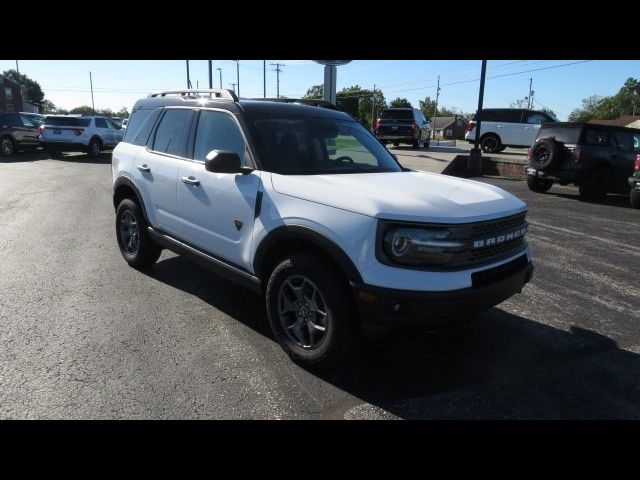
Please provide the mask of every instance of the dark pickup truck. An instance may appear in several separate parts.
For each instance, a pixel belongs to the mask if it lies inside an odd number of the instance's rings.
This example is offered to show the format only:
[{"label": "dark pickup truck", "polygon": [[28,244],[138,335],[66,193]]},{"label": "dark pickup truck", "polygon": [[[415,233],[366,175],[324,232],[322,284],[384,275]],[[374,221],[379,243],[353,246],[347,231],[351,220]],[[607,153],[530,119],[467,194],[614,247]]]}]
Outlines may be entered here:
[{"label": "dark pickup truck", "polygon": [[385,145],[391,141],[395,147],[402,143],[410,144],[415,148],[419,148],[422,142],[425,148],[430,147],[430,139],[431,135],[430,122],[423,114],[420,110],[413,108],[389,108],[382,111],[376,123],[374,133],[377,138]]},{"label": "dark pickup truck", "polygon": [[630,181],[640,157],[640,130],[608,125],[567,122],[549,122],[542,125],[535,142],[529,150],[529,164],[526,168],[528,186],[533,191],[540,193],[548,191],[555,182],[564,185],[571,183],[578,185],[581,200],[596,201],[604,199],[607,193],[631,194]]}]

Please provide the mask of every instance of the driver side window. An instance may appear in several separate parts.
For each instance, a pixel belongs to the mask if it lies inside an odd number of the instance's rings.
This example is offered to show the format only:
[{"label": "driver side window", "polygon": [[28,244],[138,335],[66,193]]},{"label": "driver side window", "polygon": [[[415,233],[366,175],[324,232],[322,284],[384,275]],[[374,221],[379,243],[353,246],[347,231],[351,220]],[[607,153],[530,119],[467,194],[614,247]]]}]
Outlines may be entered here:
[{"label": "driver side window", "polygon": [[212,111],[202,110],[200,114],[196,131],[194,150],[194,159],[204,161],[208,153],[213,150],[229,150],[237,153],[240,158],[243,162],[243,166],[249,166],[250,162],[245,142],[237,124],[229,114],[218,111]]}]

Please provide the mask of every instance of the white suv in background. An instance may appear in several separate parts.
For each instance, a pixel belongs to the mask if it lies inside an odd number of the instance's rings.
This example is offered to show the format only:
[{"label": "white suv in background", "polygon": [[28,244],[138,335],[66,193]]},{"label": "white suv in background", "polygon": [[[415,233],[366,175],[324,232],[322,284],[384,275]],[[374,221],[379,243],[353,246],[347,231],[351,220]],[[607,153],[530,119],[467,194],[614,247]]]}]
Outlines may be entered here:
[{"label": "white suv in background", "polygon": [[[526,148],[531,147],[543,122],[557,122],[558,120],[546,112],[523,109],[492,109],[481,109],[480,146],[484,153],[494,153],[502,151],[507,147],[517,147]],[[478,114],[475,114],[467,127],[465,139],[474,144],[475,139]]]},{"label": "white suv in background", "polygon": [[48,152],[53,155],[68,151],[84,151],[91,157],[98,157],[102,150],[114,148],[122,139],[124,131],[114,124],[112,120],[106,117],[94,116],[81,116],[49,115],[41,126],[40,145]]},{"label": "white suv in background", "polygon": [[434,325],[487,309],[518,293],[531,278],[533,267],[525,236],[527,228],[525,203],[497,187],[465,179],[405,169],[365,127],[332,105],[304,105],[305,100],[281,99],[277,101],[239,99],[229,90],[186,90],[156,93],[135,103],[124,140],[113,150],[112,161],[115,236],[124,259],[134,268],[148,268],[157,261],[163,248],[171,249],[262,295],[274,336],[293,359],[308,366],[333,364],[350,351],[360,322],[396,322],[419,321]]}]

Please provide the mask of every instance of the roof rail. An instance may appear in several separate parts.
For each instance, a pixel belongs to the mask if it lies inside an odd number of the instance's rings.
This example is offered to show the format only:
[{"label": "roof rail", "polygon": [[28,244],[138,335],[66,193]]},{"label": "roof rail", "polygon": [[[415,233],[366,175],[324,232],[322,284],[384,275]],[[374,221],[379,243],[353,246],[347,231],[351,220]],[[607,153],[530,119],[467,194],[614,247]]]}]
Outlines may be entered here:
[{"label": "roof rail", "polygon": [[330,102],[323,100],[315,99],[311,99],[279,98],[252,98],[252,100],[269,101],[287,103],[298,103],[311,106],[315,106],[328,109],[335,110],[340,110],[336,105]]},{"label": "roof rail", "polygon": [[239,100],[235,93],[231,90],[227,89],[186,89],[182,90],[175,90],[158,92],[149,94],[148,97],[164,97],[168,95],[193,96],[199,96],[195,94],[213,94],[217,98],[219,98],[236,102]]}]

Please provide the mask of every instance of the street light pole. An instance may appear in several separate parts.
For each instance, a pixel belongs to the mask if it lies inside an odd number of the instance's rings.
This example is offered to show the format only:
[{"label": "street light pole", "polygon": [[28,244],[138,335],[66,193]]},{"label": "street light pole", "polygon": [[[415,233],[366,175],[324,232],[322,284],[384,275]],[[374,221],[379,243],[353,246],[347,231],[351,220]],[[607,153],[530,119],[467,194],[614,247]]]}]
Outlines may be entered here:
[{"label": "street light pole", "polygon": [[266,98],[266,60],[263,60],[263,98]]},{"label": "street light pole", "polygon": [[222,89],[222,70],[221,68],[217,68],[217,69],[219,72],[219,81],[220,89]]},{"label": "street light pole", "polygon": [[239,74],[239,60],[236,60],[237,66],[237,96],[240,97],[240,91]]},{"label": "street light pole", "polygon": [[89,72],[90,78],[91,97],[92,99],[92,110],[95,115],[95,113],[94,97],[93,92],[92,77],[92,73],[91,71]]},{"label": "street light pole", "polygon": [[439,95],[440,89],[439,84],[440,80],[440,76],[438,76],[437,84],[436,97],[434,113],[433,117],[433,121],[432,138],[435,139],[436,133],[436,126],[437,110]]},{"label": "street light pole", "polygon": [[210,60],[208,60],[208,64],[209,82],[209,89],[212,89],[212,81],[213,83],[212,76],[212,61]]}]

